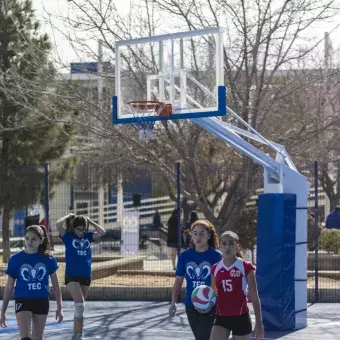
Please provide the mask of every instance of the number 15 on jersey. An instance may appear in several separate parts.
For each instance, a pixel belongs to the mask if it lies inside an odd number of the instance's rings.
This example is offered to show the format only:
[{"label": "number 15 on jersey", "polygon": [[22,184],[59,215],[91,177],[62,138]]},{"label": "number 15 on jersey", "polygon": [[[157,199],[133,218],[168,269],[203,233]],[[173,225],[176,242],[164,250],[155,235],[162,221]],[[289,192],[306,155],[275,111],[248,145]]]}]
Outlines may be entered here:
[{"label": "number 15 on jersey", "polygon": [[232,282],[232,280],[230,279],[228,280],[222,280],[222,284],[224,292],[229,292],[233,291]]}]

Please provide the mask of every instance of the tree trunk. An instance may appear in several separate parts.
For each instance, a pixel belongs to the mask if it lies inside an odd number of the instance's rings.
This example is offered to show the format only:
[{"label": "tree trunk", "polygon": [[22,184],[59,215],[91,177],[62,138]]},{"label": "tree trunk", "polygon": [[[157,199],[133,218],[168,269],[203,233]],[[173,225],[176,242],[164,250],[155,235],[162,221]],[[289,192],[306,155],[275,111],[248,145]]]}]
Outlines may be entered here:
[{"label": "tree trunk", "polygon": [[254,246],[252,246],[251,249],[251,253],[252,263],[255,264],[256,262],[255,261],[255,257]]},{"label": "tree trunk", "polygon": [[8,261],[10,257],[10,230],[9,226],[10,218],[10,208],[8,204],[4,204],[3,217],[2,236],[3,241],[2,245],[3,251],[3,263],[8,263]]},{"label": "tree trunk", "polygon": [[336,193],[331,193],[333,194],[329,195],[330,205],[330,211],[334,211],[337,205],[339,205],[339,195]]}]

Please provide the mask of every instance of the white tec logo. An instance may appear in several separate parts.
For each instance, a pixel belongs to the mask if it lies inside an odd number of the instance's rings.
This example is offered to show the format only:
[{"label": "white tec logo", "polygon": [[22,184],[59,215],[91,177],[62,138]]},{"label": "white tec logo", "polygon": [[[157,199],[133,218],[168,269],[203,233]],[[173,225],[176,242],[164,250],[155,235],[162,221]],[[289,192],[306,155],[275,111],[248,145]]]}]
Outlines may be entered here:
[{"label": "white tec logo", "polygon": [[86,250],[90,247],[90,243],[89,240],[85,239],[86,240],[81,239],[81,240],[74,239],[72,242],[72,246],[76,249],[79,256],[85,256],[87,255],[87,251]]},{"label": "white tec logo", "polygon": [[230,276],[233,277],[240,277],[241,276],[241,272],[238,270],[235,271],[233,268],[230,272]]},{"label": "white tec logo", "polygon": [[20,269],[20,274],[23,280],[27,283],[29,290],[38,290],[42,289],[41,282],[44,278],[46,276],[47,272],[46,266],[42,263],[39,263],[34,266],[34,268],[29,264],[23,264]]}]

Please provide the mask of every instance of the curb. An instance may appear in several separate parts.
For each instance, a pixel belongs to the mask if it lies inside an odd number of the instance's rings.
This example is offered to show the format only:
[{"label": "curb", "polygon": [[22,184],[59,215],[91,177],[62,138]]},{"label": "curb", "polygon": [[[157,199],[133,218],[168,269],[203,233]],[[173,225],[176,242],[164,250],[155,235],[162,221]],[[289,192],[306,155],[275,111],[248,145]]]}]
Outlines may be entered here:
[{"label": "curb", "polygon": [[[108,287],[92,286],[89,290],[87,300],[91,301],[160,301],[169,302],[171,299],[172,287],[123,287],[119,286],[113,287]],[[340,303],[340,289],[319,289],[319,298],[318,302],[323,303]],[[315,292],[314,288],[308,288],[307,295],[308,303],[315,303]],[[72,298],[64,286],[61,286],[62,292],[63,300],[68,300]],[[185,293],[185,288],[182,289],[179,301],[183,301]],[[52,288],[50,297],[53,301],[55,298],[53,289]],[[4,286],[0,286],[0,296],[3,296]]]},{"label": "curb", "polygon": [[[124,301],[162,301],[167,302],[171,301],[172,287],[122,287],[118,286],[114,287],[104,287],[92,286],[89,291],[87,300]],[[340,289],[319,289],[319,303],[340,303]],[[308,303],[315,303],[315,292],[314,288],[308,288],[307,295]],[[62,287],[63,299],[69,299],[70,297],[66,291],[65,287]],[[185,292],[185,288],[182,288],[180,297],[178,301],[181,302],[184,300]],[[54,299],[53,293],[50,297]]]},{"label": "curb", "polygon": [[[108,287],[92,286],[89,290],[87,301],[153,301],[171,301],[172,287],[119,287],[121,286],[113,287]],[[71,300],[71,296],[67,290],[65,286],[61,286],[63,300]],[[181,294],[178,301],[183,301],[185,293],[185,288],[182,288]],[[52,286],[51,288],[50,299],[55,301],[55,296],[54,291]],[[0,288],[0,295],[3,296],[4,288],[6,287],[2,286]]]},{"label": "curb", "polygon": [[157,276],[164,276],[168,277],[175,278],[175,271],[163,271],[145,270],[130,270],[122,269],[124,270],[118,269],[117,274],[118,275],[138,275]]}]

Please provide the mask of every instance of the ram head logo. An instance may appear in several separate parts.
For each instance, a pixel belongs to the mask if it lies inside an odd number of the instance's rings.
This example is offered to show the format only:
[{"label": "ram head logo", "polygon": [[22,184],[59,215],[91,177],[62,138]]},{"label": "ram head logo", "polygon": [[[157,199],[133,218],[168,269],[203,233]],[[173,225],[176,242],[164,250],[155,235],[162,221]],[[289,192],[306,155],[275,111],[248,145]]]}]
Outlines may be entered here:
[{"label": "ram head logo", "polygon": [[25,264],[21,266],[20,273],[24,281],[28,282],[33,281],[42,281],[45,276],[47,273],[46,266],[42,263],[37,263],[34,267],[34,268],[29,264]]},{"label": "ram head logo", "polygon": [[186,267],[186,273],[190,279],[195,280],[205,280],[210,276],[210,272],[211,268],[210,263],[205,261],[198,265],[194,262],[189,262]]},{"label": "ram head logo", "polygon": [[85,239],[86,240],[81,239],[81,240],[74,239],[72,243],[73,247],[78,250],[85,250],[89,248],[90,247],[90,243],[89,240]]}]

